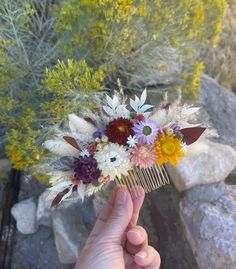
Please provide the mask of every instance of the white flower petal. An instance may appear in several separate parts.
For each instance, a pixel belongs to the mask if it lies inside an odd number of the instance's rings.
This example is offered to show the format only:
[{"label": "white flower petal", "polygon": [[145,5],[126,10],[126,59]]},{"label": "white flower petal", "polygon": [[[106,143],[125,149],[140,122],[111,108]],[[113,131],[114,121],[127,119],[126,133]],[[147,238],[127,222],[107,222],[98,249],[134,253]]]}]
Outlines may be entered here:
[{"label": "white flower petal", "polygon": [[153,107],[154,106],[150,105],[146,104],[147,105],[143,105],[139,110],[139,112],[144,112],[149,109]]},{"label": "white flower petal", "polygon": [[119,105],[116,109],[115,113],[116,117],[118,117],[129,118],[130,116],[130,112],[126,107],[126,105]]},{"label": "white flower petal", "polygon": [[133,109],[133,110],[137,112],[139,108],[139,103],[138,103],[135,101],[131,99],[130,100],[130,105]]},{"label": "white flower petal", "polygon": [[118,98],[115,94],[112,100],[112,107],[115,108],[120,105],[119,99]]},{"label": "white flower petal", "polygon": [[108,95],[106,93],[106,100],[109,107],[112,107],[112,98]]},{"label": "white flower petal", "polygon": [[147,95],[146,88],[142,93],[140,99],[140,106],[144,105],[145,101],[146,101]]},{"label": "white flower petal", "polygon": [[68,115],[69,121],[69,126],[72,132],[76,132],[90,136],[96,131],[96,127],[92,124],[74,114],[70,114]]},{"label": "white flower petal", "polygon": [[80,183],[77,187],[77,191],[83,203],[85,192],[85,183],[84,185],[81,181]]},{"label": "white flower petal", "polygon": [[59,203],[59,204],[66,199],[71,196],[72,192],[73,192],[73,188],[71,187],[68,192],[64,195]]},{"label": "white flower petal", "polygon": [[56,185],[49,188],[49,190],[50,190],[54,192],[59,192],[64,190],[65,188],[70,186],[71,182],[68,182],[64,181]]},{"label": "white flower petal", "polygon": [[142,113],[145,118],[149,118],[149,117],[151,113],[152,112],[144,112],[146,113]]},{"label": "white flower petal", "polygon": [[69,156],[78,157],[80,152],[79,151],[79,150],[70,145],[68,142],[57,139],[53,139],[55,140],[49,140],[45,141],[43,145],[50,151],[53,153],[63,157],[64,156]]},{"label": "white flower petal", "polygon": [[113,115],[113,109],[108,106],[103,106],[104,111],[109,115]]}]

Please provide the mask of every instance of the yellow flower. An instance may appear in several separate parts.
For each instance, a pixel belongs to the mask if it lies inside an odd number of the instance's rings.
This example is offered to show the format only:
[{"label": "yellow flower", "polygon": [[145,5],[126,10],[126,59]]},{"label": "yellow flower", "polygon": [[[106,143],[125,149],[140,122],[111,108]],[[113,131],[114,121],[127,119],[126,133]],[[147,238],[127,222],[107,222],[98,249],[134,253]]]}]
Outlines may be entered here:
[{"label": "yellow flower", "polygon": [[176,165],[179,157],[183,157],[184,155],[181,143],[181,140],[177,138],[172,135],[160,135],[156,141],[155,143],[155,147],[157,152],[157,157],[158,155],[157,162],[160,166],[161,165],[168,162],[172,164],[172,165]]}]

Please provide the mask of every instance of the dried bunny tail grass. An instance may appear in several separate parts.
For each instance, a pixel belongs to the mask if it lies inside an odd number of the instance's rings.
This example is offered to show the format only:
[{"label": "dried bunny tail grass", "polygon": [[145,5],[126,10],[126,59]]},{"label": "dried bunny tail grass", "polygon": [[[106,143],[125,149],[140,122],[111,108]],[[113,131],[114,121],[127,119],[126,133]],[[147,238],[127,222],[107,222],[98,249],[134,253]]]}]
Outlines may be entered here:
[{"label": "dried bunny tail grass", "polygon": [[[123,184],[127,186],[131,194],[132,195],[136,197],[139,196],[140,189],[136,187],[138,186],[142,186],[146,193],[148,193],[170,183],[169,177],[164,166],[165,165],[160,166],[156,164],[150,168],[142,169],[135,167],[131,170],[128,172],[128,176],[123,176],[120,178],[116,178],[114,182],[118,185],[123,185]],[[131,193],[131,189],[133,190]]]}]

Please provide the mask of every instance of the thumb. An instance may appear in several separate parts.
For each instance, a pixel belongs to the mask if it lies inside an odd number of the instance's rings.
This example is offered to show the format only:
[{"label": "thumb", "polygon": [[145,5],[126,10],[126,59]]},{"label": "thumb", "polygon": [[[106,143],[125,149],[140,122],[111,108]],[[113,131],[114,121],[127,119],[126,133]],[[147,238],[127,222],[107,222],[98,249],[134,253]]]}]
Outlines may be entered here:
[{"label": "thumb", "polygon": [[117,191],[115,199],[114,206],[110,215],[105,225],[104,225],[102,234],[103,238],[105,237],[109,237],[115,239],[121,240],[124,233],[131,219],[133,210],[133,205],[132,200],[130,194],[127,189],[127,188],[122,187]]}]

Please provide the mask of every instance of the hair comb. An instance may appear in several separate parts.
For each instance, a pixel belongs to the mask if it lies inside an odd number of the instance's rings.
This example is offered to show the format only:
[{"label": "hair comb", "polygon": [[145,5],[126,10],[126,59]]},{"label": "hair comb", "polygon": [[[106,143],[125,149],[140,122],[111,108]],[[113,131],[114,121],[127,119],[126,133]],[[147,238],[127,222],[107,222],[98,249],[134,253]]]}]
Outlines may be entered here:
[{"label": "hair comb", "polygon": [[[128,172],[128,176],[123,176],[120,178],[116,178],[115,181],[117,185],[126,185],[131,194],[135,196],[139,196],[139,188],[136,188],[136,186],[142,186],[146,194],[161,187],[167,184],[170,184],[169,176],[168,175],[164,165],[160,166],[156,164],[157,165],[154,165],[150,168],[145,168],[139,169],[141,168],[136,167]],[[131,193],[131,189],[133,190]]]},{"label": "hair comb", "polygon": [[[206,128],[190,124],[199,108],[180,104],[180,98],[170,103],[166,95],[163,102],[157,107],[146,103],[147,94],[145,89],[140,96],[130,100],[128,108],[127,102],[122,90],[111,98],[107,94],[105,104],[94,113],[90,111],[80,117],[74,114],[69,115],[68,131],[62,131],[55,127],[55,137],[44,142],[44,146],[53,153],[51,157],[46,159],[39,167],[42,172],[46,172],[50,176],[52,207],[68,198],[78,196],[83,200],[84,196],[88,196],[103,188],[112,181],[118,184],[125,184],[129,190],[137,185],[142,186],[147,193],[170,183],[165,164],[177,165],[179,159],[184,156],[186,149],[200,137]],[[138,195],[138,188],[134,189],[134,195]]]}]

